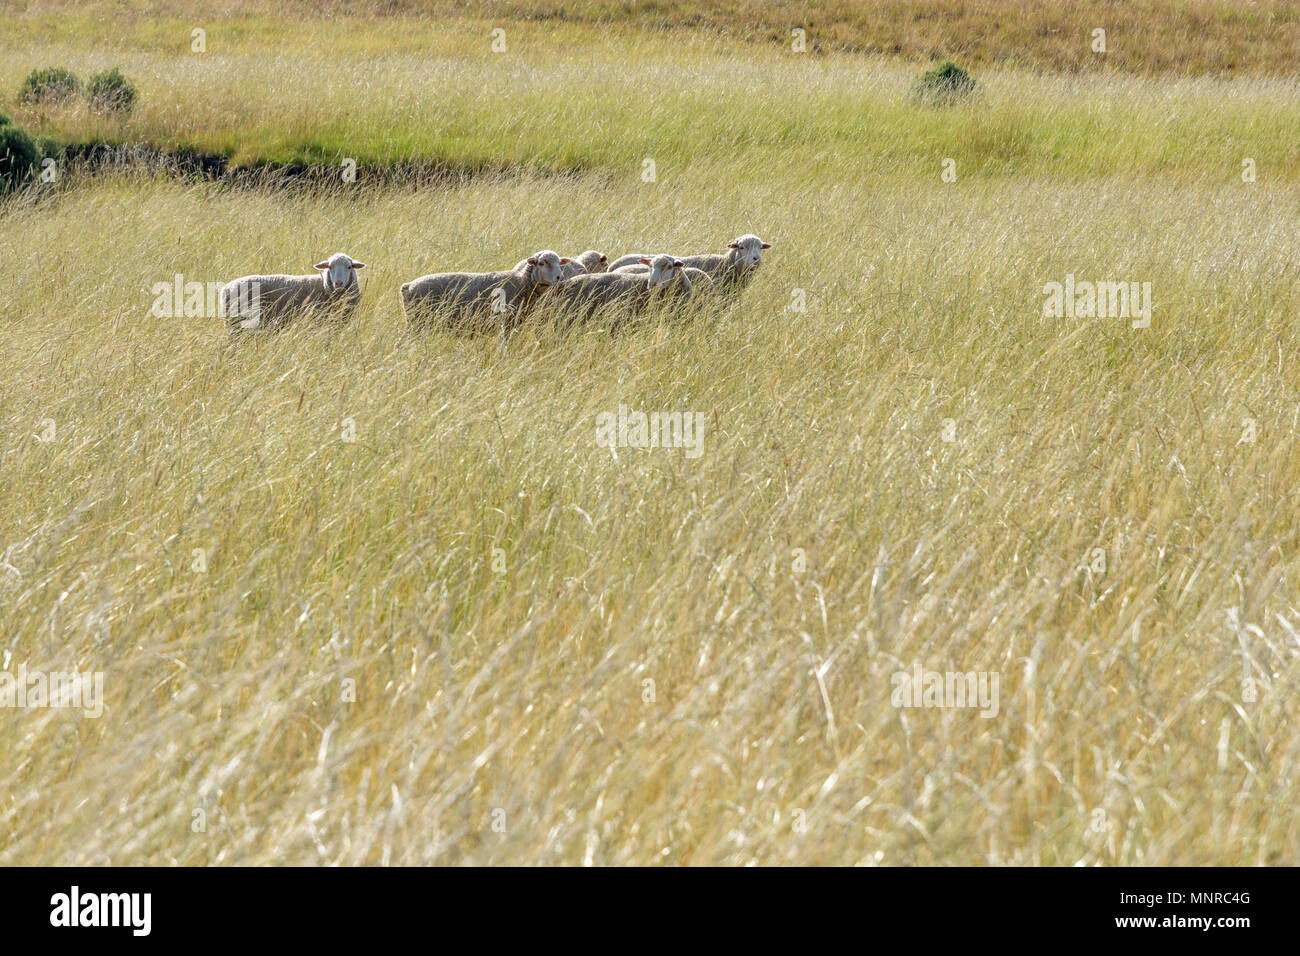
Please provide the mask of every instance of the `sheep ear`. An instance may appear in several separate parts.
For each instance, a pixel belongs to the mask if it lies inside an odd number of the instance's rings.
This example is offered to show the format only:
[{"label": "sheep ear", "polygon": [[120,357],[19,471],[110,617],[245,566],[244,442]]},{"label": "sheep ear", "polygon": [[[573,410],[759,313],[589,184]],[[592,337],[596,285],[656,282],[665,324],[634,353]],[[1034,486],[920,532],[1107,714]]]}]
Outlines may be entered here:
[{"label": "sheep ear", "polygon": [[569,258],[561,258],[559,261],[561,265],[569,263],[573,261]]},{"label": "sheep ear", "polygon": [[329,268],[329,264],[327,260],[326,262],[322,262],[315,265],[314,268],[318,270],[326,270]]},{"label": "sheep ear", "polygon": [[760,244],[762,249],[767,249],[771,247],[771,243],[764,242]]},{"label": "sheep ear", "polygon": [[675,260],[673,264],[673,268],[680,268],[684,267],[684,263],[680,260]]},{"label": "sheep ear", "polygon": [[728,244],[728,248],[734,249],[739,248],[739,244],[734,241]]},{"label": "sheep ear", "polygon": [[536,256],[532,256],[534,257],[530,257],[526,260],[529,265],[535,265],[539,262]]},{"label": "sheep ear", "polygon": [[353,269],[360,269],[365,267],[365,263],[353,261],[352,266]]},{"label": "sheep ear", "polygon": [[640,257],[637,261],[641,264],[647,265],[651,265],[651,260],[646,257]]}]

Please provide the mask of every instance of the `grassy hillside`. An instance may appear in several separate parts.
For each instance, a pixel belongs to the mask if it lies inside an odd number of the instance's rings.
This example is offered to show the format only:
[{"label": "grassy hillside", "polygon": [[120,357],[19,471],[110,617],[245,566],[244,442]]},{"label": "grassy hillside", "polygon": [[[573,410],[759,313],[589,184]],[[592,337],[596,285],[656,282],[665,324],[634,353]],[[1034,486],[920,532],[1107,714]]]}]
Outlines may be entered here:
[{"label": "grassy hillside", "polygon": [[[302,31],[288,47],[248,34],[200,57],[143,43],[146,4],[130,4],[119,39],[39,16],[0,42],[0,88],[14,87],[36,59],[87,71],[117,64],[142,87],[139,107],[124,129],[70,110],[5,110],[34,127],[224,150],[244,162],[295,157],[440,160],[478,173],[434,186],[339,184],[317,193],[188,183],[138,171],[61,180],[0,202],[0,363],[0,669],[102,671],[105,713],[0,708],[0,863],[1293,864],[1298,860],[1296,696],[1300,679],[1300,549],[1296,538],[1300,215],[1294,79],[1036,74],[1007,66],[979,71],[981,98],[951,111],[910,105],[905,92],[922,64],[829,54],[811,60],[703,35],[690,39],[549,23],[494,60],[478,21],[430,31],[433,54],[348,45],[342,25]],[[773,241],[760,275],[739,300],[610,332],[528,325],[509,340],[406,330],[396,286],[429,270],[504,268],[535,248],[711,251],[747,230]],[[178,275],[204,284],[263,269],[300,272],[336,249],[366,261],[361,312],[343,329],[311,324],[232,344],[217,318],[155,318],[152,288]],[[1151,319],[1044,317],[1047,285],[1069,278],[1151,283]],[[596,417],[620,408],[702,415],[701,451],[600,447]],[[997,674],[997,712],[894,706],[894,679],[915,668]]]},{"label": "grassy hillside", "polygon": [[[1044,76],[1005,70],[977,73],[981,89],[971,108],[919,109],[907,96],[921,66],[840,56],[811,60],[771,49],[739,49],[702,38],[690,40],[619,38],[580,50],[527,26],[510,32],[506,54],[492,54],[489,28],[465,24],[441,30],[426,53],[339,51],[347,27],[335,24],[274,52],[260,43],[212,29],[207,54],[153,51],[110,54],[64,43],[48,45],[40,61],[66,65],[82,76],[116,65],[140,87],[140,104],[127,120],[93,114],[79,101],[64,106],[9,107],[15,121],[71,142],[145,143],[230,156],[236,164],[279,163],[435,163],[470,170],[525,167],[545,171],[607,170],[614,178],[639,178],[646,157],[667,174],[726,155],[735,159],[734,175],[846,178],[864,170],[887,176],[929,174],[945,156],[958,160],[962,176],[1033,174],[1069,178],[1111,174],[1238,179],[1243,157],[1252,157],[1269,178],[1300,179],[1300,104],[1296,81],[1253,77],[1226,81]],[[34,62],[28,46],[0,44],[0,88],[16,89]]]},{"label": "grassy hillside", "polygon": [[[718,0],[706,5],[678,0],[385,0],[225,0],[215,9],[210,0],[12,0],[8,26],[49,39],[70,36],[86,40],[89,29],[98,29],[109,47],[134,42],[177,49],[188,46],[191,26],[225,22],[241,33],[271,41],[345,22],[351,42],[412,51],[434,41],[447,23],[468,19],[502,27],[512,25],[583,43],[578,27],[599,26],[599,35],[662,33],[675,38],[702,33],[759,46],[792,47],[794,28],[804,29],[808,53],[855,52],[919,59],[953,56],[979,64],[1012,63],[1049,71],[1116,70],[1146,74],[1296,74],[1295,52],[1300,46],[1300,10],[1288,0],[1137,0],[968,0],[826,0],[772,4],[766,0]],[[1104,55],[1092,49],[1096,29],[1107,31]],[[177,26],[185,27],[183,43],[174,36]]]}]

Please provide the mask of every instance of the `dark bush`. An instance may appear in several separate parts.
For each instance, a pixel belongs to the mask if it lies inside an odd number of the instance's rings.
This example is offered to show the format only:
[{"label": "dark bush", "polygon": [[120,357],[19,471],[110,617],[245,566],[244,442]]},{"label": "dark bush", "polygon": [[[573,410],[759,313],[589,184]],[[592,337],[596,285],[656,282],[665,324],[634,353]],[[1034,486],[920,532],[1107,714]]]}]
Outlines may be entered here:
[{"label": "dark bush", "polygon": [[0,126],[10,125],[12,121],[9,116],[1,112],[0,113]]},{"label": "dark bush", "polygon": [[923,74],[912,88],[913,98],[922,102],[939,105],[949,105],[964,99],[975,92],[977,84],[967,71],[958,66],[951,60],[945,60],[935,68]]},{"label": "dark bush", "polygon": [[19,98],[22,103],[29,104],[64,101],[75,96],[80,91],[80,82],[74,74],[64,68],[53,67],[44,69],[33,70],[27,77],[19,91]]},{"label": "dark bush", "polygon": [[94,74],[87,87],[87,96],[90,106],[95,110],[127,114],[131,112],[137,97],[137,90],[123,75],[117,68]]},{"label": "dark bush", "polygon": [[38,147],[25,130],[11,125],[0,126],[0,194],[16,189],[32,175],[41,158]]}]

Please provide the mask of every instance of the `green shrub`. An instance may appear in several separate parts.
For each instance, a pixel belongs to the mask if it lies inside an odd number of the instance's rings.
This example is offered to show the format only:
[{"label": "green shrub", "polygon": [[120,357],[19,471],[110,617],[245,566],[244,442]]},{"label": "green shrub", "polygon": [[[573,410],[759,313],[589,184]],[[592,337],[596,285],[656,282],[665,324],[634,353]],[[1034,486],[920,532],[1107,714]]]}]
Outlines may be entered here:
[{"label": "green shrub", "polygon": [[0,113],[0,126],[10,125],[12,121],[9,116],[1,112]]},{"label": "green shrub", "polygon": [[922,102],[940,105],[950,105],[966,98],[975,92],[977,84],[967,71],[958,66],[951,60],[945,60],[935,68],[923,74],[912,88],[913,98]]},{"label": "green shrub", "polygon": [[87,98],[92,109],[129,114],[133,107],[137,96],[137,90],[123,75],[117,68],[94,74],[87,87]]},{"label": "green shrub", "polygon": [[22,103],[29,104],[44,102],[59,102],[75,96],[80,91],[80,82],[72,72],[60,67],[54,67],[43,69],[33,70],[27,77],[19,91],[19,98]]},{"label": "green shrub", "polygon": [[0,194],[16,189],[28,179],[35,169],[41,157],[37,146],[28,133],[15,125],[0,126]]},{"label": "green shrub", "polygon": [[57,135],[50,133],[42,133],[35,138],[35,144],[41,158],[51,158],[58,159],[63,153],[64,145]]}]

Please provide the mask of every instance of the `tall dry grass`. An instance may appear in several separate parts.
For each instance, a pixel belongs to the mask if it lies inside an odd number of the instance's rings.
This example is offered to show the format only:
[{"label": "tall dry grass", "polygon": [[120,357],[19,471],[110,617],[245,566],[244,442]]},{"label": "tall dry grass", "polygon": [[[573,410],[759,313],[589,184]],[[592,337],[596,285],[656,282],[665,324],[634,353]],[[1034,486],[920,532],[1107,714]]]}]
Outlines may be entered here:
[{"label": "tall dry grass", "polygon": [[[752,168],[742,177],[725,143],[649,185],[631,177],[497,176],[439,189],[353,191],[313,197],[115,177],[80,183],[0,210],[0,349],[7,375],[0,397],[0,669],[102,670],[107,709],[97,721],[62,710],[0,710],[0,863],[598,863],[1278,864],[1296,862],[1298,587],[1297,191],[1293,182],[1147,177],[972,176],[941,184],[936,167],[891,172],[885,160],[839,179],[798,166]],[[426,270],[508,265],[532,248],[710,248],[747,229],[775,241],[762,274],[739,302],[689,322],[661,320],[623,332],[524,330],[507,342],[404,330],[395,286]],[[364,308],[344,330],[307,326],[232,346],[215,320],[152,318],[150,286],[177,273],[204,282],[269,267],[298,271],[338,248],[367,261]],[[1066,276],[1152,282],[1153,321],[1044,318],[1042,287]],[[596,446],[596,415],[619,407],[703,413],[703,454]],[[999,674],[998,714],[891,706],[892,676],[914,667]]]},{"label": "tall dry grass", "polygon": [[[81,175],[0,203],[0,475],[0,670],[101,671],[105,713],[0,708],[0,863],[598,863],[1277,864],[1297,861],[1297,455],[1300,166],[1294,77],[1154,79],[981,70],[978,102],[950,111],[916,108],[905,95],[919,64],[820,54],[802,59],[744,37],[635,29],[674,8],[626,12],[628,30],[555,23],[541,4],[517,4],[505,59],[488,52],[485,19],[414,32],[407,2],[358,8],[362,21],[294,24],[283,5],[233,0],[210,31],[208,54],[188,54],[185,3],[23,4],[0,35],[0,91],[56,61],[84,74],[118,64],[142,91],[130,120],[5,107],[22,124],[64,136],[218,150],[239,162],[363,160],[361,180],[316,193],[179,184],[145,174]],[[525,327],[508,341],[405,329],[396,286],[428,270],[504,268],[536,248],[707,251],[748,230],[774,241],[761,275],[739,300],[622,330]],[[151,316],[155,283],[219,281],[261,269],[302,271],[337,249],[366,261],[364,304],[353,323],[228,342],[220,319]],[[1212,70],[1247,37],[1260,74],[1292,28],[1283,7],[1151,4],[1105,7],[1143,27],[1139,72]],[[1067,278],[1151,282],[1152,322],[1043,317],[1044,285]],[[916,667],[998,675],[997,713],[893,706],[894,676]],[[702,451],[599,447],[597,416],[620,408],[702,414]],[[440,163],[465,175],[421,188],[375,185],[365,164]],[[1176,64],[1159,43],[1208,10],[1226,25]],[[754,9],[737,2],[709,14],[732,28]],[[1009,41],[1036,65],[1052,46]],[[967,17],[1005,10],[991,0],[962,6]],[[893,7],[827,5],[863,18]]]}]

